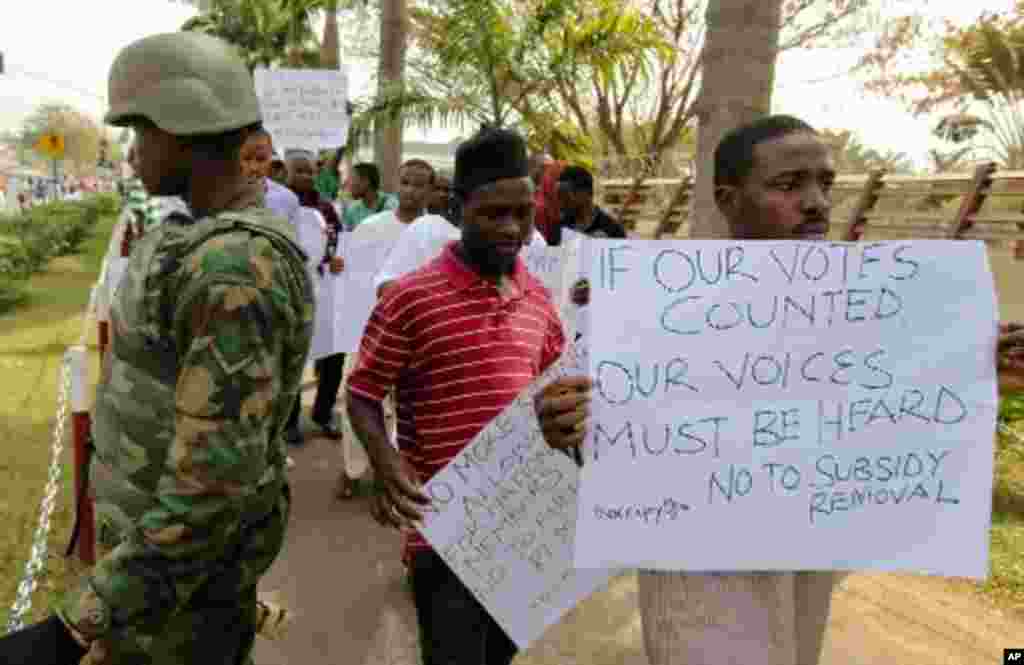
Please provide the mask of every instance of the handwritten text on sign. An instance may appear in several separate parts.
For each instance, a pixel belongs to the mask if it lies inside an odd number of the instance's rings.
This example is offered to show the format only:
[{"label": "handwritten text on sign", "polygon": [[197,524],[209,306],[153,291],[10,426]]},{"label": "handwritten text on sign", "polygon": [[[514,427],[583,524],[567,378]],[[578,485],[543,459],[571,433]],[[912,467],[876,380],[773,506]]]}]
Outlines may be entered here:
[{"label": "handwritten text on sign", "polygon": [[576,561],[582,568],[629,565],[688,570],[899,569],[978,577],[986,575],[996,397],[993,364],[997,305],[983,244],[935,241],[870,244],[634,241],[588,243],[591,289],[591,371],[596,387],[581,484]]},{"label": "handwritten text on sign", "polygon": [[563,253],[561,247],[552,247],[540,244],[531,244],[521,249],[520,256],[530,273],[536,277],[550,292],[553,299],[557,302],[562,289],[563,273]]},{"label": "handwritten text on sign", "polygon": [[586,372],[586,361],[571,345],[560,362],[553,366],[471,442],[446,468],[428,482],[425,489],[433,500],[433,509],[425,513],[423,535],[521,649],[526,647],[571,608],[610,578],[607,570],[576,571],[571,568],[579,470],[564,454],[554,451],[544,442],[532,403],[538,390],[560,376],[580,375]]},{"label": "handwritten text on sign", "polygon": [[350,121],[347,108],[348,96],[347,72],[336,70],[255,69],[254,80],[263,115],[263,124],[271,134],[275,145],[282,151],[294,148],[316,151],[345,145]]},{"label": "handwritten text on sign", "polygon": [[559,246],[552,246],[533,244],[524,247],[520,255],[530,272],[541,281],[548,290],[554,303],[558,309],[566,339],[575,340],[577,333],[582,332],[583,310],[571,300],[572,288],[582,276],[583,265],[579,251],[583,235],[566,229],[563,232],[563,243]]}]

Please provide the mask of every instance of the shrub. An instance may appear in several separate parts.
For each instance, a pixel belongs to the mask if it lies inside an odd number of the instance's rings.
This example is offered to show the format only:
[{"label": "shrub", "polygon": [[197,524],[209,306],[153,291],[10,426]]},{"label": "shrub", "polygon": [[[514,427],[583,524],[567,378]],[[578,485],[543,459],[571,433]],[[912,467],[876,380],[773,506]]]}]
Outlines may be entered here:
[{"label": "shrub", "polygon": [[1024,419],[1024,394],[1017,393],[1003,396],[999,402],[999,406],[998,419],[1002,422],[1007,424],[1016,422]]},{"label": "shrub", "polygon": [[0,275],[12,279],[26,279],[31,273],[29,255],[24,244],[14,237],[0,236]]},{"label": "shrub", "polygon": [[8,310],[24,297],[25,282],[32,275],[44,269],[51,258],[75,253],[83,241],[88,238],[101,216],[118,212],[119,204],[116,195],[94,195],[80,201],[53,202],[36,206],[25,212],[4,217],[0,222],[0,312]]},{"label": "shrub", "polygon": [[113,216],[120,212],[121,205],[119,196],[114,193],[101,193],[93,195],[86,203],[90,203],[96,206],[101,217]]},{"label": "shrub", "polygon": [[21,303],[26,298],[26,285],[24,279],[18,279],[10,278],[0,274],[0,313],[8,311]]}]

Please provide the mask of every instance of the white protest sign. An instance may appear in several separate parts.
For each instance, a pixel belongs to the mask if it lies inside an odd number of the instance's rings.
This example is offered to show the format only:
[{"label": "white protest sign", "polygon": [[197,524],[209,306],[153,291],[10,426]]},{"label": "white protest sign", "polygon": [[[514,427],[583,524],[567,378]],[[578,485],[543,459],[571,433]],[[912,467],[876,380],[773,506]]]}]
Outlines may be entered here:
[{"label": "white protest sign", "polygon": [[335,341],[336,352],[353,352],[359,350],[364,330],[377,301],[374,279],[404,228],[402,224],[389,221],[378,221],[347,234],[344,257],[345,262],[343,294],[340,304],[335,304],[334,310],[337,321]]},{"label": "white protest sign", "polygon": [[572,557],[579,468],[567,456],[548,447],[540,431],[533,401],[538,390],[558,377],[586,373],[586,360],[571,344],[562,358],[520,395],[506,410],[469,443],[455,459],[425,485],[425,490],[433,499],[433,509],[425,512],[422,534],[520,648],[525,648],[576,604],[610,579],[610,570],[573,570]]},{"label": "white protest sign", "polygon": [[631,566],[696,571],[866,569],[911,571],[980,578],[986,576],[997,393],[994,364],[997,311],[993,282],[984,246],[976,242],[922,241],[860,244],[694,241],[589,241],[591,293],[590,360],[595,387],[581,483],[575,562],[581,567]]},{"label": "white protest sign", "polygon": [[558,304],[567,339],[583,345],[589,320],[587,313],[588,306],[577,305],[572,299],[573,288],[580,280],[586,277],[589,257],[583,250],[587,236],[569,229],[562,229],[563,273],[560,298]]},{"label": "white protest sign", "polygon": [[254,82],[263,115],[263,125],[271,134],[274,144],[281,150],[296,148],[317,151],[321,149],[342,147],[346,144],[350,120],[348,112],[348,79],[346,71],[309,69],[271,69],[257,68],[254,72]]},{"label": "white protest sign", "polygon": [[522,249],[521,256],[529,271],[542,282],[550,292],[553,301],[559,313],[567,340],[572,341],[583,331],[584,310],[578,305],[572,302],[571,295],[573,286],[585,273],[581,249],[584,235],[565,229],[563,233],[563,243],[559,246],[550,246],[538,244],[530,244]]},{"label": "white protest sign", "polygon": [[551,293],[552,299],[557,303],[562,290],[563,270],[563,252],[561,247],[553,247],[538,243],[525,246],[521,251],[520,255],[530,273],[538,279]]}]

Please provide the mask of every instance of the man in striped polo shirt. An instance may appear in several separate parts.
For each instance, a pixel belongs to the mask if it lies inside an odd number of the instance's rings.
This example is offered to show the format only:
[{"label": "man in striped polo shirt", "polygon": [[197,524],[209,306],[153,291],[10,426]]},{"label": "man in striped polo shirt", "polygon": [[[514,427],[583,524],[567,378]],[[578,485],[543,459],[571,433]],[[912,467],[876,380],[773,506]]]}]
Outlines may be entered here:
[{"label": "man in striped polo shirt", "polygon": [[[419,486],[440,470],[563,352],[562,324],[546,289],[529,273],[517,253],[532,235],[534,207],[525,143],[515,131],[486,128],[458,148],[454,189],[461,209],[461,240],[450,242],[439,256],[422,268],[403,276],[378,302],[367,326],[359,362],[348,383],[348,411],[354,430],[367,447],[378,485],[377,520],[406,530],[405,557],[410,569],[425,665],[508,665],[517,647],[414,528],[421,518],[420,507],[429,501]],[[563,379],[544,393],[538,411],[548,445],[561,450],[578,447],[582,440],[590,387],[589,378]],[[394,449],[386,436],[381,401],[395,387],[399,451]]]}]

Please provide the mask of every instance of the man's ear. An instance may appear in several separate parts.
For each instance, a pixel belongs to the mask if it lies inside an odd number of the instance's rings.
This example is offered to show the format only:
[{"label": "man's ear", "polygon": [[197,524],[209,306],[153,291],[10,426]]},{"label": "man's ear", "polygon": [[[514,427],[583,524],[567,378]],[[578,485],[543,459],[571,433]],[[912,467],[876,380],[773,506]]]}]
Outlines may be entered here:
[{"label": "man's ear", "polygon": [[734,185],[719,185],[715,187],[714,194],[715,201],[717,206],[722,213],[727,216],[734,212],[739,203],[740,192],[738,187]]}]

